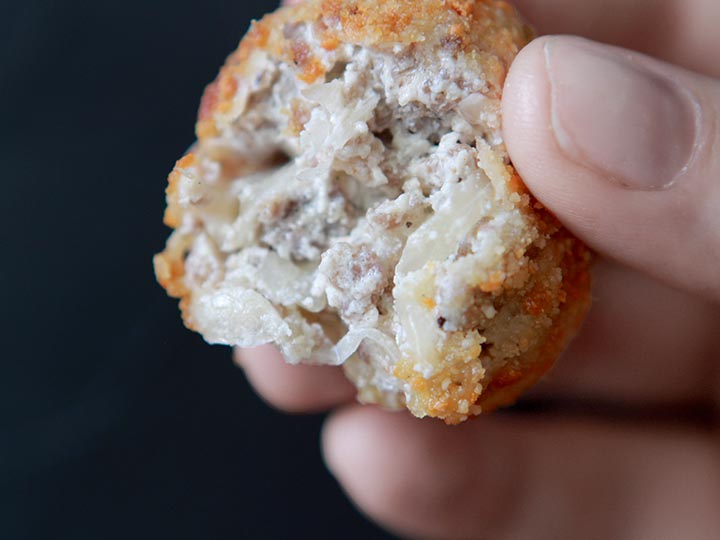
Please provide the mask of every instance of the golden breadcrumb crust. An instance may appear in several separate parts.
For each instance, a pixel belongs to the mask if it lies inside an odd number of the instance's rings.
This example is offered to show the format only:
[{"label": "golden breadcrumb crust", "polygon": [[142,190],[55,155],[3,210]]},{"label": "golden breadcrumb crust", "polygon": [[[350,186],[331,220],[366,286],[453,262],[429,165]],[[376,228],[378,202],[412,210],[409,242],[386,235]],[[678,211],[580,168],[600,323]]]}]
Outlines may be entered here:
[{"label": "golden breadcrumb crust", "polygon": [[513,7],[505,2],[494,0],[391,0],[379,2],[372,0],[316,0],[289,7],[282,8],[253,24],[237,50],[227,60],[218,77],[206,90],[202,100],[196,131],[199,139],[218,135],[217,117],[229,112],[237,89],[237,82],[247,72],[249,55],[256,50],[263,50],[272,55],[302,68],[300,79],[309,84],[323,76],[332,66],[324,66],[319,58],[313,56],[307,47],[283,36],[283,28],[286,23],[311,22],[321,37],[323,47],[330,50],[342,43],[358,44],[380,49],[400,44],[422,43],[425,48],[431,49],[435,46],[448,47],[470,58],[487,77],[492,92],[499,96],[507,69],[517,53],[532,37],[532,29],[521,23]]}]

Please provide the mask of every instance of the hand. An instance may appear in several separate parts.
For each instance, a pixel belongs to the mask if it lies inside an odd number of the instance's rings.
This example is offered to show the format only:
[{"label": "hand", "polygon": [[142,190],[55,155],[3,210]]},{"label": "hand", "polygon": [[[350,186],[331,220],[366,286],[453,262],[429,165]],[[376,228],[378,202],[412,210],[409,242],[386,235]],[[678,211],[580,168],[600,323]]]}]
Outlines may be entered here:
[{"label": "hand", "polygon": [[354,502],[373,519],[404,537],[436,539],[715,539],[720,537],[720,183],[720,79],[719,45],[720,2],[713,0],[585,0],[517,0],[518,7],[543,34],[571,33],[648,53],[671,64],[622,49],[573,37],[543,37],[524,48],[510,70],[503,101],[506,144],[516,167],[534,194],[603,258],[596,268],[594,305],[584,329],[550,375],[527,398],[543,403],[542,413],[513,412],[482,417],[455,428],[352,404],[354,390],[337,368],[286,365],[272,347],[238,351],[237,358],[261,396],[277,407],[294,412],[335,408],[324,429],[323,448],[328,465]]}]

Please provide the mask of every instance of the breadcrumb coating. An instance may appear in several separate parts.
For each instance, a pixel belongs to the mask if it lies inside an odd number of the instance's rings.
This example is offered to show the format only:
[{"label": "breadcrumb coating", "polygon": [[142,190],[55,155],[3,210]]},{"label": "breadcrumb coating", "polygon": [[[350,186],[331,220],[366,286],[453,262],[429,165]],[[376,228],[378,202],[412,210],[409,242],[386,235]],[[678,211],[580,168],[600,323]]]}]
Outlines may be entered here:
[{"label": "breadcrumb coating", "polygon": [[510,403],[547,371],[577,330],[589,306],[590,252],[532,197],[513,168],[502,141],[500,101],[505,75],[515,55],[533,34],[506,2],[489,0],[316,0],[279,10],[254,24],[203,96],[197,126],[198,143],[169,174],[165,223],[175,230],[154,262],[158,282],[180,302],[185,324],[212,342],[245,347],[274,342],[289,361],[341,365],[358,389],[358,399],[454,423]]}]

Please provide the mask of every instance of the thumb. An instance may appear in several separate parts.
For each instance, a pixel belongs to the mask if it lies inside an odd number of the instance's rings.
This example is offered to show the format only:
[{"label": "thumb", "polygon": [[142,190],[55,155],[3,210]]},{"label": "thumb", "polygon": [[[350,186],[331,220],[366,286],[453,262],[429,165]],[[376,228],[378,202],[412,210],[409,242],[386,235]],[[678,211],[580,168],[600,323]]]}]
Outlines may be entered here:
[{"label": "thumb", "polygon": [[505,85],[503,107],[505,137],[511,159],[533,194],[567,226],[597,252],[679,287],[720,300],[720,90],[720,83],[688,72],[637,53],[576,38],[559,36],[538,39],[525,48],[513,63]]}]

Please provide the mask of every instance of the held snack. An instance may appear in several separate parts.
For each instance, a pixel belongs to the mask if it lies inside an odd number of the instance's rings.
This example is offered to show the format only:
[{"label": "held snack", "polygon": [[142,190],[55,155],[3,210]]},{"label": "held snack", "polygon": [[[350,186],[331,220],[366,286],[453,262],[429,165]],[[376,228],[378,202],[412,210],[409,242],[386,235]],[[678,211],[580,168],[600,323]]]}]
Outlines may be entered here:
[{"label": "held snack", "polygon": [[203,96],[197,128],[198,145],[178,162],[168,181],[166,223],[175,230],[154,262],[157,278],[170,295],[178,297],[186,326],[201,333],[208,342],[248,347],[273,342],[289,361],[341,365],[358,389],[358,399],[455,423],[513,401],[551,366],[580,324],[589,305],[589,253],[529,194],[510,163],[501,135],[500,96],[507,68],[532,34],[508,4],[491,0],[316,0],[275,12],[254,25]]}]

